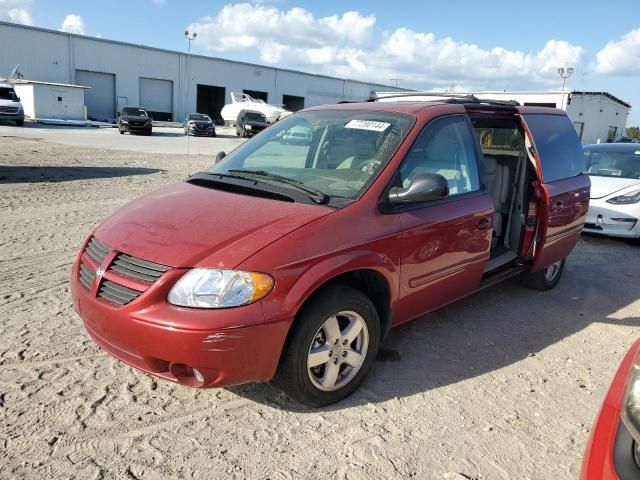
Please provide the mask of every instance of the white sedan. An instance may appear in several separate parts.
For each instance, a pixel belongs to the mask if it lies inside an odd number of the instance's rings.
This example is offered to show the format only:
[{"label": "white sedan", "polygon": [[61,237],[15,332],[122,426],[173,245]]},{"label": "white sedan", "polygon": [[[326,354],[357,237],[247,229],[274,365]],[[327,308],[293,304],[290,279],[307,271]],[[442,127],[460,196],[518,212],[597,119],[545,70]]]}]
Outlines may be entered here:
[{"label": "white sedan", "polygon": [[640,239],[640,145],[631,143],[608,143],[606,144],[588,145],[584,147],[584,154],[586,158],[587,170],[591,180],[591,199],[584,231],[616,237]]}]

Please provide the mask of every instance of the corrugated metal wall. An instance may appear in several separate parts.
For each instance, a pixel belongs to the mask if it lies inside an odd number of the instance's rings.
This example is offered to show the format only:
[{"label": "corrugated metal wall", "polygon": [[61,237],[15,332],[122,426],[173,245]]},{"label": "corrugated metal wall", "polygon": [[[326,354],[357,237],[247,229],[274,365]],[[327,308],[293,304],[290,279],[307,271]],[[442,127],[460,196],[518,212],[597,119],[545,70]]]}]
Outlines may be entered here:
[{"label": "corrugated metal wall", "polygon": [[[142,104],[140,78],[171,81],[173,119],[180,122],[187,113],[197,111],[197,84],[225,87],[228,103],[232,91],[252,90],[266,92],[271,103],[283,104],[283,94],[304,97],[305,107],[347,100],[364,100],[374,91],[392,91],[396,88],[278,69],[271,67],[245,64],[207,57],[196,56],[87,37],[0,22],[0,45],[10,45],[12,48],[0,48],[0,76],[7,75],[18,62],[25,78],[41,81],[82,84],[88,78],[82,72],[98,72],[112,75],[114,92],[103,77],[105,91],[97,91],[104,87],[87,90],[87,104],[101,117],[115,109],[116,98],[121,98],[120,104],[137,105]],[[164,84],[162,96],[164,103],[169,98]],[[105,96],[111,97],[108,108]]]}]

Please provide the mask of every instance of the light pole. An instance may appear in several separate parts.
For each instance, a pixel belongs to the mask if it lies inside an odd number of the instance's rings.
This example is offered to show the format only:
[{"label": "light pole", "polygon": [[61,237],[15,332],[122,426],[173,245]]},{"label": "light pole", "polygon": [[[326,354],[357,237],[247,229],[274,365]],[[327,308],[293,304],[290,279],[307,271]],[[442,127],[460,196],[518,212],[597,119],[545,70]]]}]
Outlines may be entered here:
[{"label": "light pole", "polygon": [[572,67],[563,68],[565,67],[559,67],[557,71],[560,76],[563,80],[562,89],[563,92],[565,88],[566,79],[567,80],[574,72],[574,68]]},{"label": "light pole", "polygon": [[186,67],[186,98],[184,110],[185,110],[185,119],[188,114],[189,89],[189,59],[191,43],[197,36],[197,32],[191,32],[185,29],[184,35],[188,42],[188,46],[185,69]]}]

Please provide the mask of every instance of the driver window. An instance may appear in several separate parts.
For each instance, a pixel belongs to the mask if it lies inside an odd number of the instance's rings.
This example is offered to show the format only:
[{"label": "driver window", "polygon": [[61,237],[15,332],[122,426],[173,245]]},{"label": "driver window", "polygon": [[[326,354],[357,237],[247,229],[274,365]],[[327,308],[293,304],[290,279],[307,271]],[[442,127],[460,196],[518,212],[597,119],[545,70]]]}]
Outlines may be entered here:
[{"label": "driver window", "polygon": [[429,123],[422,131],[404,160],[400,168],[400,176],[402,185],[405,189],[414,177],[419,174],[432,173],[442,175],[447,181],[451,196],[480,190],[479,178],[474,147],[474,139],[468,126],[463,116],[455,115],[437,119]]}]

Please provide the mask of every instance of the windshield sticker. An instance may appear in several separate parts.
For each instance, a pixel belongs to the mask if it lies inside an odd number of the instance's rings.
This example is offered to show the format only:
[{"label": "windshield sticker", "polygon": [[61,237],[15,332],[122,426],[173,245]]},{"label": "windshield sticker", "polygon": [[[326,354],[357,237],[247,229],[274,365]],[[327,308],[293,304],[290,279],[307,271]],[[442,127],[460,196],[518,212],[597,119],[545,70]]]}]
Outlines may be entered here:
[{"label": "windshield sticker", "polygon": [[345,128],[357,129],[374,131],[379,132],[383,132],[391,125],[388,123],[375,121],[359,120],[352,120],[346,124]]}]

